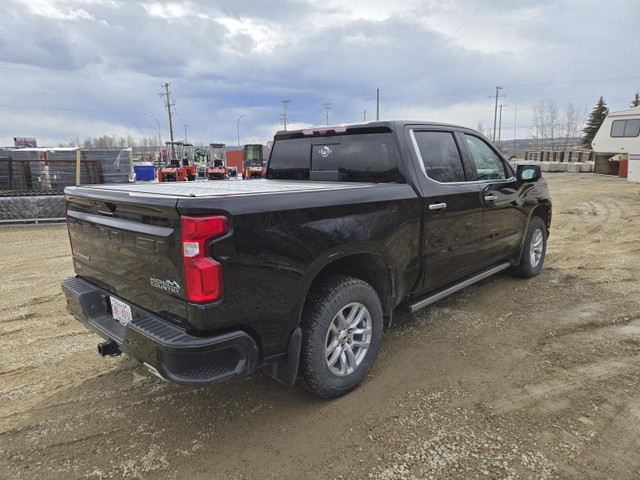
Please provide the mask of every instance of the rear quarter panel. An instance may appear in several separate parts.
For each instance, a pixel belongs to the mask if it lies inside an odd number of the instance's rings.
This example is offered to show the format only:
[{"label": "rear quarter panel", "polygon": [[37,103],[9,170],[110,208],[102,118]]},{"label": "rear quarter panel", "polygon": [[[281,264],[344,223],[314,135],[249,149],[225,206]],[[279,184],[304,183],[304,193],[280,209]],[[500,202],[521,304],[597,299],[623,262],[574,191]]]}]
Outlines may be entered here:
[{"label": "rear quarter panel", "polygon": [[331,262],[358,253],[373,253],[384,258],[394,272],[396,291],[406,291],[413,286],[420,271],[419,253],[421,206],[413,189],[405,184],[377,184],[323,192],[284,194],[271,196],[239,197],[235,201],[219,199],[208,207],[206,199],[180,201],[178,208],[184,214],[216,211],[229,214],[231,222],[229,235],[212,243],[212,254],[224,267],[224,298],[214,305],[200,306],[188,305],[189,324],[198,331],[215,331],[240,327],[250,332],[260,341],[264,358],[284,352],[292,329],[297,326],[307,291],[318,272]]}]

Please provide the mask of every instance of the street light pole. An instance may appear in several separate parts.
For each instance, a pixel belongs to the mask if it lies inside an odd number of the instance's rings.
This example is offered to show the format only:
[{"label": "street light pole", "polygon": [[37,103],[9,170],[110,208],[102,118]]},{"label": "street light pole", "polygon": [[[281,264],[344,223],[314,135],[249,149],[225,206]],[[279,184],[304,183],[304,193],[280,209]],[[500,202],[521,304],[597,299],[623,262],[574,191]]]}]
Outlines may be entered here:
[{"label": "street light pole", "polygon": [[157,132],[158,130],[158,147],[159,149],[162,148],[161,135],[161,131],[160,124],[157,118],[153,115],[148,113],[144,113],[145,116],[148,116],[152,118],[156,121],[158,127]]},{"label": "street light pole", "polygon": [[189,124],[184,124],[185,134],[185,143],[188,143],[187,134],[187,126],[188,128]]},{"label": "street light pole", "polygon": [[239,126],[240,120],[247,114],[241,114],[237,121],[237,141],[239,147],[240,145],[240,141]]}]

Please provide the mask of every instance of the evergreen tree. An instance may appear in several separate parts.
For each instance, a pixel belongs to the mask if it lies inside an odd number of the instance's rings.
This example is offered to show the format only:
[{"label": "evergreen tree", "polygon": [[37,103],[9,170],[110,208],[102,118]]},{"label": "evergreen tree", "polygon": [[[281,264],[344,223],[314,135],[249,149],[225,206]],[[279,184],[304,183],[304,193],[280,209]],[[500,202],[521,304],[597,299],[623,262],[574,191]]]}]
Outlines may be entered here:
[{"label": "evergreen tree", "polygon": [[583,146],[586,148],[591,149],[591,143],[596,134],[609,112],[609,111],[603,98],[601,95],[596,105],[590,114],[582,131],[583,131],[584,135],[582,139]]},{"label": "evergreen tree", "polygon": [[640,93],[637,91],[635,94],[634,98],[631,103],[630,107],[639,107],[640,105]]}]

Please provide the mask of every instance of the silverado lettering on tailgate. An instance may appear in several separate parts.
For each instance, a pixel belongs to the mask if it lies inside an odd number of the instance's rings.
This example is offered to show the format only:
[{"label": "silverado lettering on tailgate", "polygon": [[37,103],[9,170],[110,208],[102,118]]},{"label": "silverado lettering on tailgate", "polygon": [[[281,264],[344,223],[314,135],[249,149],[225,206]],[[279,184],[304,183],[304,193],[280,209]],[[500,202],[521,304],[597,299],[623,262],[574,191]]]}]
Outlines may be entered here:
[{"label": "silverado lettering on tailgate", "polygon": [[125,231],[97,225],[75,219],[69,218],[69,229],[81,231],[83,235],[88,236],[101,238],[112,243],[126,245],[145,251],[160,253],[165,251],[165,242],[161,240],[157,240],[139,235],[133,232]]}]

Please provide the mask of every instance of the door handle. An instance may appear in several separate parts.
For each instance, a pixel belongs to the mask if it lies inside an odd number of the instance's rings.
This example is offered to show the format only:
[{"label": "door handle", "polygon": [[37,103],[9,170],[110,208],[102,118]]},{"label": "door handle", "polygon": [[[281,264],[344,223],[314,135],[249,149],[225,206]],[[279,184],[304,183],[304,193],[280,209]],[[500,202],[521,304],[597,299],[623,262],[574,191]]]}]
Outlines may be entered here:
[{"label": "door handle", "polygon": [[447,205],[447,204],[443,202],[441,203],[437,203],[429,205],[429,209],[432,211],[439,211],[445,209]]},{"label": "door handle", "polygon": [[497,200],[497,196],[495,195],[487,195],[484,197],[485,201],[489,202],[493,202],[493,201]]}]

